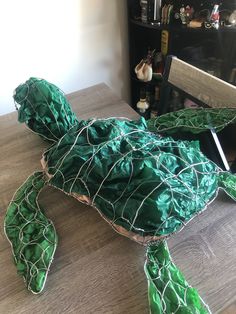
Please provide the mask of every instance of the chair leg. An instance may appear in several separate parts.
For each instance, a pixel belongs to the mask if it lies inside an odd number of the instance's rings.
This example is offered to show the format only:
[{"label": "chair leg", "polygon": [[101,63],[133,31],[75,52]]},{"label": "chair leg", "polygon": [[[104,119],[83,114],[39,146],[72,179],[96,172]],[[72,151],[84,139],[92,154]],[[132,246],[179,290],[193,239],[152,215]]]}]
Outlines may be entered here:
[{"label": "chair leg", "polygon": [[171,91],[172,88],[167,84],[166,85],[163,81],[161,89],[160,102],[160,113],[161,115],[166,113],[169,112],[169,103]]},{"label": "chair leg", "polygon": [[225,168],[225,170],[229,171],[230,169],[230,168],[224,153],[219,140],[217,135],[214,129],[211,129],[211,133],[215,143],[220,156],[223,164]]}]

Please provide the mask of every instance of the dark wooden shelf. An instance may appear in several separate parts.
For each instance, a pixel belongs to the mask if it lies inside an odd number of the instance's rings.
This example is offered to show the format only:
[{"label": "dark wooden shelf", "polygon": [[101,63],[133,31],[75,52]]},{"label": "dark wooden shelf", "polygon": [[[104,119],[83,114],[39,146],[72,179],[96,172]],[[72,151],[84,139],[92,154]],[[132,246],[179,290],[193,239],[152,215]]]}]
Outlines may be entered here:
[{"label": "dark wooden shelf", "polygon": [[146,85],[152,85],[154,86],[161,83],[162,81],[162,77],[156,78],[152,78],[152,80],[147,82],[142,81],[138,79],[134,76],[131,76],[131,80],[138,83]]},{"label": "dark wooden shelf", "polygon": [[132,19],[130,20],[132,24],[142,27],[155,30],[164,30],[180,32],[207,32],[207,33],[211,32],[215,33],[222,32],[236,32],[236,27],[226,27],[228,26],[221,27],[217,30],[213,28],[207,29],[202,27],[200,28],[191,28],[184,25],[155,25],[148,23],[143,23],[139,20]]},{"label": "dark wooden shelf", "polygon": [[130,19],[131,23],[142,27],[149,28],[157,30],[162,30],[164,29],[163,25],[153,25],[149,23],[143,23],[139,20],[131,19],[131,21]]}]

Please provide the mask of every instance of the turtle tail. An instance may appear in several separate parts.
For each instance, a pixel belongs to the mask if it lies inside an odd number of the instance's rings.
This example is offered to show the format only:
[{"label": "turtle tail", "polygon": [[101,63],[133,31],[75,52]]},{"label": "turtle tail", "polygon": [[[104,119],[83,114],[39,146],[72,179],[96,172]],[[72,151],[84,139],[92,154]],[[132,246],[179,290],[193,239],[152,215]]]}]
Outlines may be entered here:
[{"label": "turtle tail", "polygon": [[70,128],[78,123],[78,121],[75,115],[72,111],[69,103],[61,90],[53,84],[46,81],[46,80],[35,78],[31,78],[24,83],[20,85],[15,89],[13,97],[18,111],[18,122],[25,122],[28,127],[34,132],[38,134],[45,139],[51,142],[57,142],[61,137],[67,133]]},{"label": "turtle tail", "polygon": [[23,276],[28,289],[34,293],[39,293],[43,290],[46,280],[50,265],[52,261],[57,244],[57,235],[53,224],[43,213],[38,203],[38,197],[40,192],[46,184],[43,172],[36,172],[30,176],[16,192],[8,207],[4,223],[5,233],[11,245],[14,258],[18,273]]},{"label": "turtle tail", "polygon": [[146,256],[147,257],[144,268],[148,282],[148,290],[150,309],[150,314],[167,314],[176,313],[180,314],[184,313],[195,314],[204,314],[211,313],[209,309],[202,300],[195,288],[193,288],[188,284],[183,275],[173,262],[170,256],[166,241],[162,241],[157,244],[148,246]]}]

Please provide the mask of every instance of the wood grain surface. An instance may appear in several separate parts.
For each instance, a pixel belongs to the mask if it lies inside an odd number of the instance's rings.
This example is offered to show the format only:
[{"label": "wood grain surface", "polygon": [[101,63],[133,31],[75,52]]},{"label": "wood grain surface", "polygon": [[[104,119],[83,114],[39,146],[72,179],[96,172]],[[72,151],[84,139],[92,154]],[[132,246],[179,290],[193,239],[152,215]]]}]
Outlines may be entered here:
[{"label": "wood grain surface", "polygon": [[[0,313],[8,314],[85,313],[103,313],[126,314],[148,313],[147,284],[143,269],[145,254],[144,248],[128,239],[117,234],[100,216],[95,210],[51,188],[45,189],[40,197],[40,203],[47,211],[47,216],[53,220],[59,237],[59,244],[48,277],[44,292],[40,295],[34,295],[26,290],[22,278],[16,274],[16,269],[13,263],[10,246],[4,235],[3,226],[3,221],[7,206],[15,191],[32,172],[41,169],[40,160],[43,150],[48,146],[45,142],[18,123],[16,113],[0,116],[0,217],[1,221],[0,240]],[[236,314],[236,204],[221,192],[216,201],[211,204],[207,210],[189,223],[186,228],[168,241],[171,252],[175,262],[184,273],[189,283],[197,288],[204,299],[209,305],[213,313]],[[77,116],[81,118],[119,116],[124,116],[136,119],[137,115],[131,108],[117,97],[113,93],[106,85],[102,84],[68,95],[68,97]]]},{"label": "wood grain surface", "polygon": [[236,87],[224,81],[181,60],[175,57],[172,59],[171,66],[168,81],[172,84],[177,87],[199,100],[213,108],[221,108],[223,107],[236,108]]}]

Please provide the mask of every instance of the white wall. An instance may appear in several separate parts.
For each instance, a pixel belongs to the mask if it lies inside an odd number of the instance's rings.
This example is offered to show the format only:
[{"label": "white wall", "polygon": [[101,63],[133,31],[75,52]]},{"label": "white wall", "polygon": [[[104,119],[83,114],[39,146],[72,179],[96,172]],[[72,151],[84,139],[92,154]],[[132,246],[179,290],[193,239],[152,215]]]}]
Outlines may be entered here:
[{"label": "white wall", "polygon": [[127,101],[129,100],[127,20],[125,0],[33,0],[8,0],[1,3],[0,18],[0,36],[1,40],[0,57],[0,115],[14,110],[14,104],[12,98],[13,90],[20,84],[32,76],[43,78],[57,85],[67,93],[101,82],[108,84],[119,96]]}]

